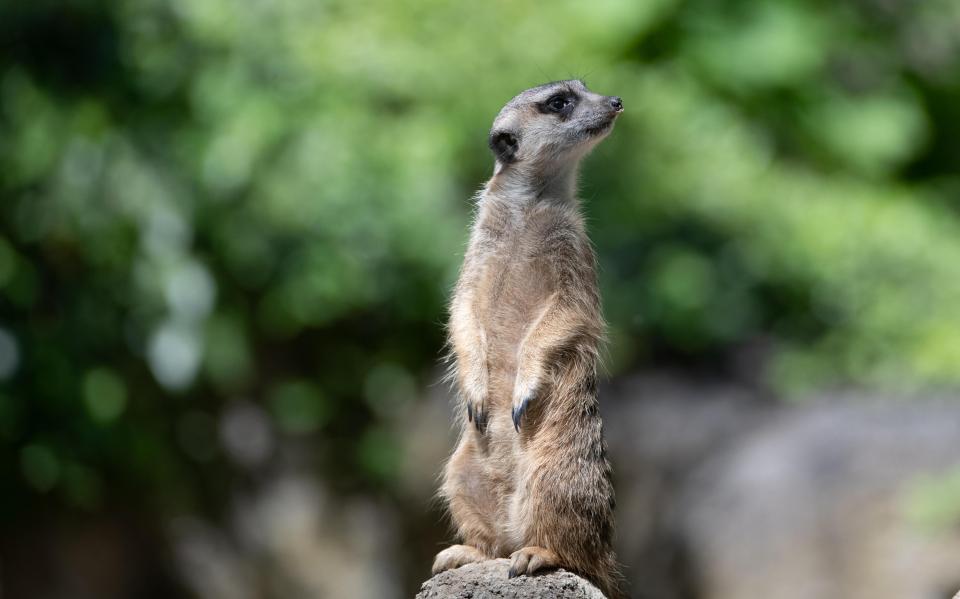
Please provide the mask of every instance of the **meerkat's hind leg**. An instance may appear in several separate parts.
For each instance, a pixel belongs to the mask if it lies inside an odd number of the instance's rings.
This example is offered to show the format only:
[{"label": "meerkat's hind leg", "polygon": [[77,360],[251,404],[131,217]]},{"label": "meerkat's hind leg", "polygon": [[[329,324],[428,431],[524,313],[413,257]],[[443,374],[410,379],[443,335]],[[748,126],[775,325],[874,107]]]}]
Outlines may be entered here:
[{"label": "meerkat's hind leg", "polygon": [[558,555],[551,550],[536,546],[528,546],[514,552],[511,556],[511,565],[508,574],[509,578],[525,574],[531,575],[541,570],[549,568],[555,568],[560,566],[560,560]]},{"label": "meerkat's hind leg", "polygon": [[438,553],[433,563],[432,570],[433,575],[468,564],[486,560],[488,557],[475,547],[468,545],[453,545]]}]

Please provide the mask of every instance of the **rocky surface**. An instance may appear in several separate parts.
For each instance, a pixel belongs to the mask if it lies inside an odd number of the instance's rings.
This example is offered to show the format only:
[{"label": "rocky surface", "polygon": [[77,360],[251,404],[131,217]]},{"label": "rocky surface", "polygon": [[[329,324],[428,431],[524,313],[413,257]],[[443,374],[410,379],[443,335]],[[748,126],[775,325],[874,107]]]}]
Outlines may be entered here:
[{"label": "rocky surface", "polygon": [[416,597],[420,599],[501,599],[516,598],[520,599],[547,598],[572,599],[605,599],[603,593],[593,585],[579,576],[564,570],[555,570],[532,576],[520,576],[512,579],[508,578],[509,559],[497,559],[475,564],[471,564],[439,574],[424,583]]}]

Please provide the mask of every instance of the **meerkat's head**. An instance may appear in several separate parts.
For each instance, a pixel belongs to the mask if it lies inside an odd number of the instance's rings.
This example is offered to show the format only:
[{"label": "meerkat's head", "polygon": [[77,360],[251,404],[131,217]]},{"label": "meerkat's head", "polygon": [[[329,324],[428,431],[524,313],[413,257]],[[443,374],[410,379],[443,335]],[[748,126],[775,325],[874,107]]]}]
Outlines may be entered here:
[{"label": "meerkat's head", "polygon": [[614,122],[623,109],[621,98],[614,96],[604,96],[590,91],[580,79],[548,83],[526,90],[509,101],[501,110],[494,122],[489,139],[489,144],[497,160],[496,173],[514,165],[525,165],[534,171],[564,169],[574,165],[612,130]]}]

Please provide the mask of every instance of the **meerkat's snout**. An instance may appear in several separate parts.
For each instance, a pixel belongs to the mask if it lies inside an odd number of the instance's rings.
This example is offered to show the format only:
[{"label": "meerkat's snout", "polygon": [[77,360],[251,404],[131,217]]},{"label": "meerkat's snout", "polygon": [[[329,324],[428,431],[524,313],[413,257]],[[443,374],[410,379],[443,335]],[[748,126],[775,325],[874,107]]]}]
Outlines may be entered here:
[{"label": "meerkat's snout", "polygon": [[594,142],[608,134],[612,129],[614,122],[624,109],[622,99],[618,96],[602,96],[590,94],[597,97],[585,101],[585,106],[579,120],[580,124],[581,139]]},{"label": "meerkat's snout", "polygon": [[606,112],[612,116],[615,117],[623,112],[624,108],[622,100],[619,96],[599,96],[599,99],[595,102],[599,111]]}]

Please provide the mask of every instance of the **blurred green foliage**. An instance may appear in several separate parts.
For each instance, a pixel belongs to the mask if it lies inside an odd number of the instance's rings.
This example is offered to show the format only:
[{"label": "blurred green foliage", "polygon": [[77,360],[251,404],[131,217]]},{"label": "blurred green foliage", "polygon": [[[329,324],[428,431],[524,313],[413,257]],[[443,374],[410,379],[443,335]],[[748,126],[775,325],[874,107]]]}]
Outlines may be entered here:
[{"label": "blurred green foliage", "polygon": [[[438,2],[361,3],[337,1],[41,0],[0,5],[0,467],[13,488],[0,495],[0,515],[11,519],[43,496],[50,502],[89,510],[127,502],[162,511],[210,506],[251,465],[233,461],[221,446],[223,412],[252,399],[284,440],[309,439],[313,465],[339,487],[389,486],[397,458],[397,415],[437,373],[446,298],[464,247],[472,193],[491,171],[485,133],[499,106],[521,89],[551,79],[583,76],[595,91],[623,96],[627,110],[616,131],[585,167],[582,195],[599,255],[606,313],[611,325],[610,372],[663,363],[744,367],[777,389],[793,393],[838,382],[891,387],[956,384],[960,378],[960,83],[960,6],[952,0],[859,0],[848,2],[670,0],[469,4]],[[760,345],[764,359],[742,349]]]}]

